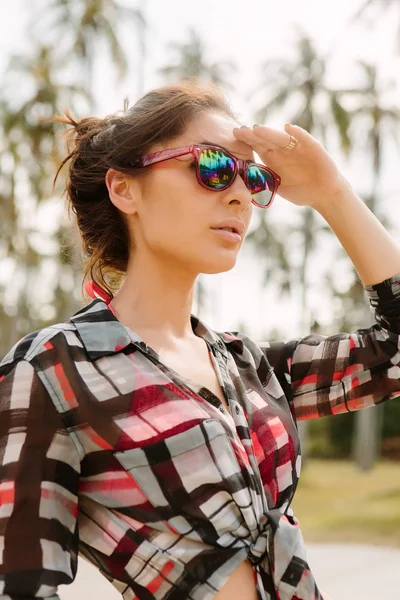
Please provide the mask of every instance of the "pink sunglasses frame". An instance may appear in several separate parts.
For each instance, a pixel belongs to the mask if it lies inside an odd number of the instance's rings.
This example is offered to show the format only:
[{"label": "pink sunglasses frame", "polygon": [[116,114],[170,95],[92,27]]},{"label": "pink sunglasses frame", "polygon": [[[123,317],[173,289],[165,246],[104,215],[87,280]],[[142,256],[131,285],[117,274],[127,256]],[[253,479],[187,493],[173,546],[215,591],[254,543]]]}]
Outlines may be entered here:
[{"label": "pink sunglasses frame", "polygon": [[[189,154],[193,155],[196,161],[196,177],[199,184],[209,191],[213,191],[217,192],[225,190],[231,186],[239,172],[249,192],[247,173],[250,166],[255,166],[265,170],[272,175],[274,186],[270,201],[266,206],[258,204],[252,196],[252,203],[260,208],[269,208],[274,200],[277,190],[281,182],[281,177],[269,168],[262,164],[237,158],[229,152],[218,146],[203,144],[192,144],[192,145],[168,149],[145,155],[129,163],[130,166],[137,168],[143,168],[157,163]],[[224,188],[216,189],[211,188],[202,182],[200,174],[199,163],[199,157],[202,150],[209,149],[221,151],[233,160],[235,167],[234,175],[231,181]]]}]

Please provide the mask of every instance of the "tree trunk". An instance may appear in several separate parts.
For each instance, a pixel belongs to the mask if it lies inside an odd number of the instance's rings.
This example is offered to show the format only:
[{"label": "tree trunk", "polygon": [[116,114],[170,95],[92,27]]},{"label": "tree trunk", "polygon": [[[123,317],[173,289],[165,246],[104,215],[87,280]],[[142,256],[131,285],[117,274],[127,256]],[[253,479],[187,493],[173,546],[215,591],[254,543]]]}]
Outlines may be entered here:
[{"label": "tree trunk", "polygon": [[[382,406],[376,406],[357,411],[356,415],[354,436],[353,443],[353,456],[358,468],[362,471],[368,471],[372,468],[380,453],[380,445],[382,425]],[[367,327],[375,323],[371,311],[366,303],[363,320],[363,327]]]},{"label": "tree trunk", "polygon": [[[313,243],[312,234],[315,221],[312,208],[304,208],[302,229],[303,237],[303,257],[299,274],[299,281],[301,288],[301,335],[306,336],[311,332],[311,317],[307,302],[307,286],[308,280],[307,273],[308,265]],[[309,449],[309,420],[298,421],[298,429],[301,447],[302,463],[304,467],[308,459]]]},{"label": "tree trunk", "polygon": [[371,470],[380,453],[382,420],[382,413],[381,406],[374,406],[374,407],[363,409],[357,412],[354,436],[354,447],[353,452],[355,461],[359,469],[365,472]]}]

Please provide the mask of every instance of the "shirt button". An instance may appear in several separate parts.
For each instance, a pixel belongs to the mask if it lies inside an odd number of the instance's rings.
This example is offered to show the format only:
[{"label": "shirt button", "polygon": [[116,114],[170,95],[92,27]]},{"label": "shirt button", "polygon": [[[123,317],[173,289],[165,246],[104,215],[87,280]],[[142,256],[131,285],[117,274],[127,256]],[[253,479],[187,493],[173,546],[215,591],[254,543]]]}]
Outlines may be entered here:
[{"label": "shirt button", "polygon": [[240,414],[240,407],[237,405],[235,405],[235,410],[238,415]]}]

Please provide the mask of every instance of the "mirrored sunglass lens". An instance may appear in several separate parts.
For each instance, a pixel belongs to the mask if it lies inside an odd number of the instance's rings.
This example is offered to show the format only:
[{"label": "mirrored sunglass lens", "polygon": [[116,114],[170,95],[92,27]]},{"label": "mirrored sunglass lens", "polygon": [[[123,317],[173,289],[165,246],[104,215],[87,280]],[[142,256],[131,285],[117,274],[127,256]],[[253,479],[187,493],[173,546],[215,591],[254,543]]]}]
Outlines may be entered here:
[{"label": "mirrored sunglass lens", "polygon": [[249,189],[256,202],[262,206],[267,206],[271,200],[274,188],[274,180],[272,175],[266,170],[254,165],[249,167],[247,176]]},{"label": "mirrored sunglass lens", "polygon": [[235,172],[235,165],[233,160],[222,151],[220,151],[213,149],[205,149],[201,151],[199,159],[199,169],[201,181],[210,188],[217,189],[222,189],[228,185],[231,182]]}]

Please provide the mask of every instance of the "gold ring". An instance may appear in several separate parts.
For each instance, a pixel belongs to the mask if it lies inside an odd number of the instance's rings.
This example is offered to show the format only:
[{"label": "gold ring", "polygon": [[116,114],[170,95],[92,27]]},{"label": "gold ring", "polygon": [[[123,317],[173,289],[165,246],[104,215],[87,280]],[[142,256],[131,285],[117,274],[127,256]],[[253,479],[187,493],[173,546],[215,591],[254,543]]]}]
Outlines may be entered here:
[{"label": "gold ring", "polygon": [[291,150],[297,145],[298,141],[291,135],[290,134],[290,139],[288,144],[287,145],[287,146],[280,148],[287,150]]}]

